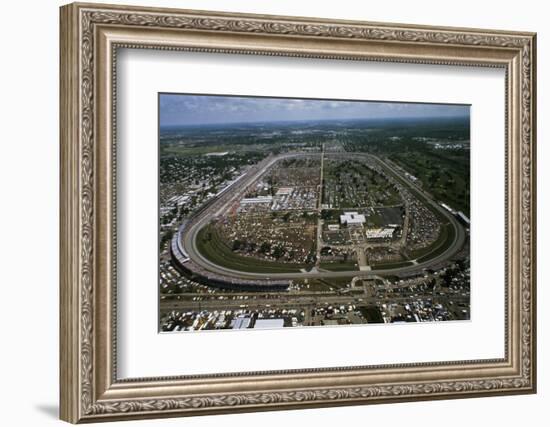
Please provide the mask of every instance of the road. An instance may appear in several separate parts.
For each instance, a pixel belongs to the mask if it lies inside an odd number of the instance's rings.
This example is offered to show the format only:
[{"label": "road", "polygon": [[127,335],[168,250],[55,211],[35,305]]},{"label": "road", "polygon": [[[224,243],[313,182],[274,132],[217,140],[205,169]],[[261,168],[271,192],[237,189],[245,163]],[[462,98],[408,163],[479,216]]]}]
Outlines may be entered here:
[{"label": "road", "polygon": [[246,272],[232,269],[215,264],[200,254],[197,248],[196,240],[199,230],[205,226],[228,207],[246,188],[263,174],[277,161],[290,158],[315,156],[315,154],[283,154],[264,161],[261,169],[254,168],[249,171],[248,175],[239,180],[239,188],[232,191],[233,196],[228,196],[224,193],[207,209],[202,211],[199,220],[193,219],[191,224],[184,234],[183,239],[183,246],[192,260],[203,268],[221,275],[237,278],[265,280],[280,280],[355,277],[353,276],[369,277],[386,274],[394,274],[417,271],[424,269],[442,262],[454,256],[463,247],[465,240],[465,230],[453,215],[442,207],[425,192],[401,175],[399,171],[376,156],[363,153],[346,153],[338,154],[338,157],[347,157],[355,159],[362,157],[375,160],[382,167],[388,171],[403,185],[407,187],[412,193],[439,213],[453,226],[455,232],[453,242],[446,250],[430,259],[407,266],[366,271],[324,271],[273,273]]},{"label": "road", "polygon": [[322,240],[322,229],[324,221],[321,217],[322,206],[323,202],[323,195],[324,165],[325,147],[323,143],[322,147],[321,158],[320,173],[319,190],[319,194],[317,204],[317,212],[318,216],[317,225],[317,230],[316,237],[317,241],[316,260],[315,267],[319,268],[321,260]]},{"label": "road", "polygon": [[[430,299],[434,298],[430,292],[425,294],[416,296],[387,295],[389,296],[368,296],[362,295],[358,296],[346,295],[325,295],[318,297],[304,297],[297,295],[288,296],[278,295],[277,299],[270,299],[260,298],[245,300],[227,300],[193,301],[164,300],[160,302],[160,310],[164,312],[174,310],[206,310],[210,311],[221,310],[237,310],[245,307],[250,310],[262,310],[267,308],[280,309],[286,309],[310,307],[314,307],[324,305],[331,305],[336,306],[354,304],[360,306],[366,306],[378,303],[408,303],[420,299]],[[449,294],[435,298],[443,298],[454,303],[469,303],[469,296],[465,296]]]}]

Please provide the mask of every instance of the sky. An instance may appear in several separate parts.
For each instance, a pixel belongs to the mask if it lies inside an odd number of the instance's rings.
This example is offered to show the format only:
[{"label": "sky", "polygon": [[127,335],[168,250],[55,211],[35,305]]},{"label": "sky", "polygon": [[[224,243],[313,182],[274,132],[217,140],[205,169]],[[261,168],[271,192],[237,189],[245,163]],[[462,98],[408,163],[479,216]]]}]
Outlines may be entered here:
[{"label": "sky", "polygon": [[279,121],[349,119],[413,118],[432,117],[447,117],[468,116],[470,106],[445,104],[425,104],[382,102],[292,99],[256,97],[218,96],[204,95],[160,94],[160,126],[215,124],[246,123]]}]

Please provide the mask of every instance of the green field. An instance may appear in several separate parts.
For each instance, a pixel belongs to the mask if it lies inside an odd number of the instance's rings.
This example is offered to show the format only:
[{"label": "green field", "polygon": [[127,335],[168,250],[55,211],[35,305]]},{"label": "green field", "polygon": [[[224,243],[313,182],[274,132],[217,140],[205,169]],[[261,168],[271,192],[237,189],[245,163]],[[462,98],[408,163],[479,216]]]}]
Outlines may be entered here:
[{"label": "green field", "polygon": [[409,266],[413,263],[409,261],[401,261],[403,262],[382,263],[378,264],[374,264],[371,266],[372,270],[378,270],[391,269]]},{"label": "green field", "polygon": [[317,279],[321,282],[324,283],[328,286],[335,288],[344,288],[351,282],[351,278],[348,278],[344,277],[342,278],[335,278]]},{"label": "green field", "polygon": [[299,270],[308,267],[304,264],[293,264],[268,261],[250,257],[244,257],[234,253],[220,237],[217,231],[211,225],[207,225],[198,232],[196,242],[198,251],[206,258],[212,262],[223,267],[241,271],[260,273],[281,273],[298,272]]},{"label": "green field", "polygon": [[326,292],[330,291],[330,287],[329,285],[318,280],[313,279],[309,279],[306,284],[306,281],[301,281],[299,282],[302,287],[303,285],[303,289],[313,292]]},{"label": "green field", "polygon": [[345,288],[350,282],[352,278],[331,278],[327,279],[307,279],[307,285],[305,280],[298,281],[307,291],[316,292],[329,292],[331,288],[333,289]]},{"label": "green field", "polygon": [[349,261],[345,262],[321,262],[319,266],[320,269],[322,269],[330,271],[357,271],[358,269],[356,262],[352,262]]},{"label": "green field", "polygon": [[375,306],[369,306],[365,307],[359,307],[359,310],[367,321],[369,323],[384,323],[384,320],[381,314],[379,309]]}]

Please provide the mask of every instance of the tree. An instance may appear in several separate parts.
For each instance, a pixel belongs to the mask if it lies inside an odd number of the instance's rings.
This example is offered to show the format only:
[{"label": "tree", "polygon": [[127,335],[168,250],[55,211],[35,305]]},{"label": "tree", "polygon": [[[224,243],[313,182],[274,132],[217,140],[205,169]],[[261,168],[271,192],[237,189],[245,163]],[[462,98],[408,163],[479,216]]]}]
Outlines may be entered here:
[{"label": "tree", "polygon": [[[321,219],[326,220],[330,219],[331,217],[331,212],[328,210],[322,210],[321,213]],[[304,213],[305,215],[305,212]]]},{"label": "tree", "polygon": [[271,247],[271,245],[267,242],[263,242],[260,248],[260,252],[265,254],[266,253],[270,251]]},{"label": "tree", "polygon": [[273,256],[278,259],[279,258],[283,256],[285,252],[284,248],[279,245],[277,246],[276,246],[273,252]]}]

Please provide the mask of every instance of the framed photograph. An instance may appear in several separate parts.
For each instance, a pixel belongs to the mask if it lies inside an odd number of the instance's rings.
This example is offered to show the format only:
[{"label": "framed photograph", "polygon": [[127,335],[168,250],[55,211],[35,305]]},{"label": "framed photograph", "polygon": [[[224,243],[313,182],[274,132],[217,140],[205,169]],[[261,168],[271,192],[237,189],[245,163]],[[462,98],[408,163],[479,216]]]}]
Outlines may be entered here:
[{"label": "framed photograph", "polygon": [[514,32],[87,4],[72,4],[61,7],[61,208],[60,358],[61,418],[71,423],[529,393],[536,392],[536,311],[535,34]]}]

